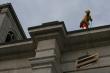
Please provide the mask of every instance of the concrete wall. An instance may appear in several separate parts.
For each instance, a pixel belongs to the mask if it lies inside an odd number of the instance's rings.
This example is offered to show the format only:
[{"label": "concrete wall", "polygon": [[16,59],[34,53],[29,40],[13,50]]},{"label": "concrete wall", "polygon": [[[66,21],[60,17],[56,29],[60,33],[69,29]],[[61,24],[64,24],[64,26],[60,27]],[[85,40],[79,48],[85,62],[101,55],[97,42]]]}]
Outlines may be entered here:
[{"label": "concrete wall", "polygon": [[69,73],[110,73],[110,67],[105,67],[101,68],[91,69],[87,70],[89,69],[86,70],[73,72],[66,72]]},{"label": "concrete wall", "polygon": [[[64,52],[62,55],[62,68],[63,72],[72,73],[92,73],[98,71],[100,73],[109,73],[110,71],[110,70],[107,70],[107,72],[105,67],[108,67],[106,68],[110,67],[110,46],[106,46],[104,47],[100,47],[85,49],[75,50],[67,52]],[[76,70],[76,66],[75,61],[76,63],[77,58],[87,54],[88,53],[93,54],[91,53],[95,54],[93,53],[98,53],[99,54],[99,58],[97,62],[90,64],[79,69],[78,70],[80,71],[74,71]],[[100,70],[97,70],[98,69]]]},{"label": "concrete wall", "polygon": [[48,73],[62,73],[61,69],[60,58],[61,60],[60,55],[59,49],[57,44],[56,39],[46,39],[48,40],[44,40],[38,41],[36,52],[36,55],[33,59],[32,57],[31,63],[33,67],[32,68],[34,73],[45,73],[43,72]]},{"label": "concrete wall", "polygon": [[23,58],[19,59],[6,60],[0,61],[0,73],[32,73],[31,65],[29,61],[27,60],[29,59]]},{"label": "concrete wall", "polygon": [[5,37],[2,36],[5,35],[6,36],[5,30],[4,32],[2,26],[3,25],[3,21],[6,15],[7,14],[1,14],[0,12],[0,43],[5,41],[4,40]]}]

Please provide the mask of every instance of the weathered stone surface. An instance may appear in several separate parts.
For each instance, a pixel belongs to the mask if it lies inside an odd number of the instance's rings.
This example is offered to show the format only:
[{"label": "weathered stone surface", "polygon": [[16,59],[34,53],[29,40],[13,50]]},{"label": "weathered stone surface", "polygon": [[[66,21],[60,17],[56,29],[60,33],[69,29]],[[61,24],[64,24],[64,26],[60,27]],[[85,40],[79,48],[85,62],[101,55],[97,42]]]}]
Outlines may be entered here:
[{"label": "weathered stone surface", "polygon": [[[5,5],[1,5],[0,8],[5,8],[0,15],[0,43],[3,43],[1,44],[0,45],[0,73],[64,73],[96,73],[94,72],[101,73],[109,73],[110,71],[110,29],[110,25],[103,26],[92,28],[85,30],[67,31],[65,27],[64,22],[55,21],[53,22],[43,23],[43,25],[32,27],[29,28],[29,32],[31,36],[31,38],[30,39],[26,39],[25,35],[12,7],[10,4],[3,4]],[[89,54],[93,54],[96,53],[98,54],[98,59],[96,62],[85,65],[80,68],[76,68],[77,66],[77,61],[79,57]],[[7,43],[4,43],[8,31],[11,31],[16,32],[16,41],[11,42]],[[22,41],[17,41],[17,40],[21,40]]]}]

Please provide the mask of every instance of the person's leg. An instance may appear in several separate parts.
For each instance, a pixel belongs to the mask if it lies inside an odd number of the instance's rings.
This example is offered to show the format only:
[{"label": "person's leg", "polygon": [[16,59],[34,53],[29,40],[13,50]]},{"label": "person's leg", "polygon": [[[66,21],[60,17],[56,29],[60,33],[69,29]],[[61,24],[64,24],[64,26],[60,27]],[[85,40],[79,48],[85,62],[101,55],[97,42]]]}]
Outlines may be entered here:
[{"label": "person's leg", "polygon": [[88,24],[84,23],[83,23],[81,28],[86,29],[88,29]]}]

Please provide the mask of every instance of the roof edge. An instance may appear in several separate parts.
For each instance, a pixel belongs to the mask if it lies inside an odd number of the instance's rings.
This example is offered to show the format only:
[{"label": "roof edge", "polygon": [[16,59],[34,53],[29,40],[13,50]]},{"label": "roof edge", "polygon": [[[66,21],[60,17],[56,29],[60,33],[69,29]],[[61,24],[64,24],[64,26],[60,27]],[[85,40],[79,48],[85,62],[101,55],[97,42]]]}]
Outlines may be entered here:
[{"label": "roof edge", "polygon": [[90,28],[85,30],[83,29],[71,31],[68,31],[67,34],[71,34],[83,32],[95,30],[106,28],[110,28],[110,25],[106,25],[102,26],[99,26]]}]

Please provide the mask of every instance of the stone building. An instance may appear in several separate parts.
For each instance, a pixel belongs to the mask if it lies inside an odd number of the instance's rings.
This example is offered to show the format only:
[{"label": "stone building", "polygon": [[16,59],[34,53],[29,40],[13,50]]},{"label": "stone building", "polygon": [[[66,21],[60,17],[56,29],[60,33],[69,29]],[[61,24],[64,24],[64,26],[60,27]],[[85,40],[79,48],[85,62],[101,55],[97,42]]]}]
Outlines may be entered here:
[{"label": "stone building", "polygon": [[6,4],[0,5],[0,52],[0,73],[95,73],[93,72],[102,73],[110,73],[110,29],[110,25],[103,26],[87,29],[89,30],[81,30],[69,31],[69,33],[66,29],[64,22],[55,21],[53,22],[44,23],[41,25],[33,27],[29,27],[28,30],[31,37],[32,38],[27,38],[16,15],[12,6],[10,3],[8,3]]}]

